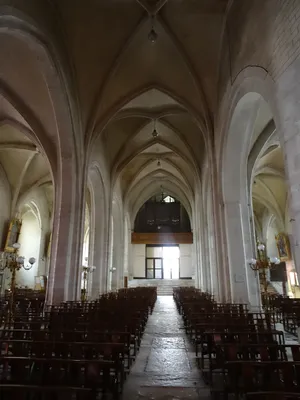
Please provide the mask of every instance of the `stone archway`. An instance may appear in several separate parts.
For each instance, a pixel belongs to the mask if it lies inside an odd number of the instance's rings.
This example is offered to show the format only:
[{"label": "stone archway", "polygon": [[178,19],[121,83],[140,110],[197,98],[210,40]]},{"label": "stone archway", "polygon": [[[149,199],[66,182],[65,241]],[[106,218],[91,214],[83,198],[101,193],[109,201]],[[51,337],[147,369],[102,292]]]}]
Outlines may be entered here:
[{"label": "stone archway", "polygon": [[[2,60],[1,73],[0,92],[14,107],[22,117],[16,121],[25,125],[36,139],[37,147],[44,152],[50,163],[52,176],[55,187],[54,218],[54,227],[52,236],[50,266],[47,293],[47,302],[52,303],[75,299],[79,292],[79,277],[78,270],[80,263],[81,226],[82,206],[83,197],[80,186],[83,170],[84,155],[81,151],[83,147],[82,135],[76,135],[78,128],[75,116],[80,114],[76,109],[76,103],[72,101],[71,90],[67,77],[68,66],[62,63],[54,39],[39,26],[32,17],[14,7],[1,7],[0,34],[1,48],[8,49],[6,57]],[[17,65],[22,65],[23,73],[27,79],[23,79],[20,74],[15,73]],[[31,90],[33,81],[36,90]]]},{"label": "stone archway", "polygon": [[255,255],[253,234],[250,219],[252,215],[251,200],[247,187],[247,162],[253,142],[255,133],[255,122],[260,108],[265,102],[259,94],[254,92],[249,92],[242,97],[238,102],[233,112],[229,127],[228,134],[226,138],[222,162],[222,187],[223,195],[228,257],[229,265],[230,286],[231,300],[238,302],[243,302],[250,303],[252,307],[259,307],[260,303],[259,295],[258,280],[257,276],[250,268],[247,261]]}]

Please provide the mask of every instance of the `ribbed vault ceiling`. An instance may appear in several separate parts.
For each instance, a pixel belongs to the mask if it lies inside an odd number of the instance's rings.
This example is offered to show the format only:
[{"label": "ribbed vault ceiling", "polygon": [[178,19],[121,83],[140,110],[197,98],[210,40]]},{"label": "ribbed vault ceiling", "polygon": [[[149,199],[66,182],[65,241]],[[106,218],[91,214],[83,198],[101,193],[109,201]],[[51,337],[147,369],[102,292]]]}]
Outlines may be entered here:
[{"label": "ribbed vault ceiling", "polygon": [[277,229],[284,230],[286,208],[287,206],[287,189],[285,176],[283,152],[279,145],[277,134],[270,141],[265,144],[265,149],[255,165],[254,174],[254,179],[252,189],[253,204],[254,214],[258,222],[262,227],[264,217],[272,215],[276,218]]},{"label": "ribbed vault ceiling", "polygon": [[[149,198],[161,185],[169,187],[177,197],[191,208],[196,185],[199,180],[203,160],[207,152],[207,142],[211,140],[213,113],[216,107],[218,63],[219,49],[227,0],[178,0],[174,1],[158,0],[113,0],[107,1],[89,0],[83,8],[81,0],[55,1],[61,17],[61,22],[64,27],[66,44],[70,52],[75,68],[87,142],[101,140],[104,144],[114,183],[119,181],[124,201],[132,212],[146,191]],[[152,27],[157,32],[157,39],[154,44],[147,38]],[[152,135],[154,127],[158,134],[157,138]]]},{"label": "ribbed vault ceiling", "polygon": [[[22,197],[28,195],[33,188],[41,188],[43,191],[48,204],[49,214],[52,214],[53,202],[53,187],[49,164],[46,158],[38,149],[38,143],[35,139],[32,133],[27,127],[19,114],[12,108],[7,108],[4,118],[4,110],[2,108],[3,118],[0,122],[0,155],[1,183],[6,182],[11,201],[12,213],[16,212],[15,208]],[[19,119],[20,123],[16,123]]]},{"label": "ribbed vault ceiling", "polygon": [[[54,61],[70,66],[70,82],[78,106],[81,131],[91,155],[93,147],[98,139],[103,144],[113,183],[119,182],[123,199],[131,211],[139,204],[141,198],[150,197],[163,185],[191,210],[195,191],[200,179],[202,163],[209,153],[213,132],[213,115],[217,107],[217,91],[219,52],[227,0],[88,0],[83,4],[82,0],[45,0],[45,5],[51,5],[55,26],[55,39],[62,47],[65,59]],[[20,195],[36,185],[45,184],[51,181],[46,161],[36,149],[49,148],[52,153],[51,166],[55,165],[54,146],[57,142],[53,103],[50,93],[55,92],[54,84],[45,85],[46,78],[42,63],[42,55],[35,53],[38,49],[28,46],[26,42],[4,32],[0,36],[3,52],[3,59],[0,78],[24,99],[26,113],[32,109],[37,125],[31,129],[17,112],[2,100],[3,120],[10,119],[21,124],[14,133],[3,124],[1,140],[10,143],[13,148],[0,153],[0,159],[14,194],[17,186]],[[148,38],[152,27],[157,32],[157,39],[154,44]],[[38,137],[48,137],[42,147],[33,131],[39,128]],[[22,65],[24,80],[18,75],[16,65]],[[153,137],[154,126],[159,135]]]},{"label": "ribbed vault ceiling", "polygon": [[[194,190],[200,171],[201,162],[205,148],[203,134],[190,114],[175,100],[156,89],[151,89],[131,100],[124,106],[120,110],[107,126],[103,134],[103,139],[108,151],[115,179],[119,179],[123,197],[130,210],[134,213],[160,186],[167,187],[186,205],[187,209],[191,210],[191,203],[194,196]],[[119,139],[116,144],[116,135]]]}]

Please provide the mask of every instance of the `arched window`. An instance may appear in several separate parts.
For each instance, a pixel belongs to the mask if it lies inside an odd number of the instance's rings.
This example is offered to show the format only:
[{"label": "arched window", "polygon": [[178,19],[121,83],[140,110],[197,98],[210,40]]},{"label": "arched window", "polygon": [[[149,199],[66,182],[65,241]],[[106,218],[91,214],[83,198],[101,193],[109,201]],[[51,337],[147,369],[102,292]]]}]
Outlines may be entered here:
[{"label": "arched window", "polygon": [[163,202],[168,203],[176,202],[174,201],[176,200],[172,197],[168,195],[169,196],[164,197]]}]

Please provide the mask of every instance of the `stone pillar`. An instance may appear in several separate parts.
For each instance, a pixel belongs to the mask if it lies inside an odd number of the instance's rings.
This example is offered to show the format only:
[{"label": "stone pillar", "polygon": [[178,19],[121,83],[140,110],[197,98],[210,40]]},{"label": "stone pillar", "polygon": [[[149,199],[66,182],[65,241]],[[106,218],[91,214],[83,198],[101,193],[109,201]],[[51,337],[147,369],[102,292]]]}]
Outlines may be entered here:
[{"label": "stone pillar", "polygon": [[90,232],[89,255],[89,264],[97,267],[93,273],[93,280],[91,286],[91,296],[94,300],[101,294],[107,291],[108,256],[109,242],[109,214],[105,194],[106,192],[102,177],[98,168],[94,166],[89,169],[88,175],[89,179],[89,187],[91,198],[91,211]]},{"label": "stone pillar", "polygon": [[[192,254],[191,263],[192,261],[192,276],[194,280],[196,289],[197,288],[199,288],[198,276],[197,259],[197,251],[195,241],[195,237],[193,236]],[[193,234],[194,236],[194,233]]]},{"label": "stone pillar", "polygon": [[111,256],[112,262],[112,268],[115,269],[112,273],[111,278],[111,289],[116,290],[123,287],[124,281],[124,225],[122,219],[122,215],[119,208],[115,208],[113,212],[116,212],[113,214],[112,233],[112,246],[111,248],[112,252]]},{"label": "stone pillar", "polygon": [[113,250],[113,268],[117,268],[116,269],[112,274],[112,290],[116,290],[123,287],[124,282],[123,261],[123,253],[122,238],[118,237],[117,236],[116,241],[117,245],[114,245]]},{"label": "stone pillar", "polygon": [[119,273],[118,268],[119,270],[118,259],[118,255],[119,257],[118,250],[118,246],[115,244],[116,238],[114,238],[114,243],[112,257],[112,270],[113,268],[111,279],[111,290],[117,290],[118,288],[118,283]]},{"label": "stone pillar", "polygon": [[93,239],[90,244],[90,251],[89,264],[96,267],[93,273],[91,288],[91,295],[92,299],[98,298],[100,294],[106,292],[106,273],[105,275],[106,261],[105,263],[107,251],[106,246],[107,241],[103,240],[104,236],[106,230],[104,225],[103,216],[102,217],[102,224],[97,217],[97,222],[91,224],[92,229],[94,230],[92,235]]},{"label": "stone pillar", "polygon": [[210,288],[211,292],[215,297],[215,299],[219,300],[219,292],[218,288],[219,284],[219,275],[216,263],[216,253],[215,242],[213,222],[212,207],[212,198],[210,192],[208,196],[207,207],[207,224],[208,246],[209,269],[210,277]]},{"label": "stone pillar", "polygon": [[46,241],[48,236],[45,232],[45,230],[42,226],[41,228],[41,238],[40,243],[39,258],[38,263],[37,276],[44,275],[46,275],[46,265],[47,259],[45,253]]},{"label": "stone pillar", "polygon": [[133,278],[134,274],[133,269],[133,247],[131,241],[131,237],[133,230],[129,229],[128,232],[128,239],[129,237],[128,246],[128,280],[134,279]]},{"label": "stone pillar", "polygon": [[107,275],[107,291],[111,291],[112,289],[112,285],[113,275],[112,271],[113,267],[113,263],[114,257],[113,258],[114,246],[114,222],[112,216],[110,219],[110,226],[108,242],[109,243],[108,248],[108,256]]},{"label": "stone pillar", "polygon": [[82,237],[82,231],[84,211],[83,203],[84,199],[84,194],[83,185],[79,174],[75,174],[74,170],[71,159],[64,159],[62,163],[60,178],[55,182],[56,188],[55,205],[53,223],[52,244],[47,293],[47,302],[50,304],[59,303],[63,301],[79,299],[80,293],[81,271]]},{"label": "stone pillar", "polygon": [[211,288],[210,278],[210,274],[209,251],[208,235],[207,226],[207,216],[204,209],[203,210],[203,203],[201,206],[199,225],[198,223],[199,237],[199,249],[201,261],[201,278],[202,282],[203,290],[210,292]]},{"label": "stone pillar", "polygon": [[195,223],[195,228],[193,231],[194,250],[195,258],[195,283],[196,287],[202,290],[204,290],[203,283],[201,258],[200,254],[200,243],[199,245],[200,238],[199,240],[200,235],[198,229],[198,228]]},{"label": "stone pillar", "polygon": [[119,236],[119,241],[118,248],[119,246],[118,257],[118,264],[117,277],[117,281],[118,289],[124,287],[124,255],[125,247],[124,228],[124,224],[122,224],[122,228],[120,229]]},{"label": "stone pillar", "polygon": [[100,267],[96,261],[97,259],[95,252],[94,254],[95,246],[95,213],[94,200],[92,195],[91,197],[91,205],[90,222],[90,226],[89,249],[89,256],[88,260],[89,266],[95,266],[95,270],[92,273],[92,275],[89,280],[89,286],[88,290],[89,298],[93,300],[97,298],[100,290],[98,284],[99,279],[98,277],[100,274]]},{"label": "stone pillar", "polygon": [[240,202],[229,202],[225,204],[225,215],[227,235],[228,254],[229,258],[230,274],[231,297],[233,302],[238,302],[250,304],[253,309],[259,308],[259,299],[258,278],[256,273],[252,271],[247,262],[249,259],[253,258],[250,235],[250,222],[247,207],[243,207]]},{"label": "stone pillar", "polygon": [[[124,278],[127,277],[128,281],[129,279],[131,268],[131,230],[129,222],[125,222],[124,237]],[[124,279],[122,280],[125,282]]]},{"label": "stone pillar", "polygon": [[204,291],[206,290],[206,284],[204,275],[205,273],[204,269],[205,267],[205,262],[202,256],[203,254],[202,228],[200,221],[200,207],[202,203],[199,189],[196,193],[195,200],[194,212],[193,221],[193,250],[194,254],[195,276],[195,286]]},{"label": "stone pillar", "polygon": [[277,119],[275,120],[281,142],[282,147],[285,157],[285,164],[288,188],[290,196],[290,217],[292,221],[292,246],[295,259],[295,267],[300,277],[300,104],[300,59],[298,58],[295,62],[286,69],[277,81],[276,94],[276,107],[278,111]]},{"label": "stone pillar", "polygon": [[203,223],[201,238],[201,242],[202,268],[202,275],[203,289],[206,291],[211,293],[210,271],[209,249],[208,235],[207,226],[206,222],[202,221]]}]

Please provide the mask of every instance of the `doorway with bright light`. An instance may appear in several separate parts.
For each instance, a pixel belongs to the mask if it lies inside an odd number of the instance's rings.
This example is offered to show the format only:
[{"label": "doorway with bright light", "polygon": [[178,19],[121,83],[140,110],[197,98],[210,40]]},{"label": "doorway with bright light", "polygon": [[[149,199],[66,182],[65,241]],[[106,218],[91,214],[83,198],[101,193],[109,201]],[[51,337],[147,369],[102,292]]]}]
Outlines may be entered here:
[{"label": "doorway with bright light", "polygon": [[178,245],[161,246],[159,245],[147,245],[146,252],[146,279],[180,279],[180,267],[179,262],[180,254],[180,250]]}]

